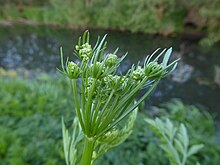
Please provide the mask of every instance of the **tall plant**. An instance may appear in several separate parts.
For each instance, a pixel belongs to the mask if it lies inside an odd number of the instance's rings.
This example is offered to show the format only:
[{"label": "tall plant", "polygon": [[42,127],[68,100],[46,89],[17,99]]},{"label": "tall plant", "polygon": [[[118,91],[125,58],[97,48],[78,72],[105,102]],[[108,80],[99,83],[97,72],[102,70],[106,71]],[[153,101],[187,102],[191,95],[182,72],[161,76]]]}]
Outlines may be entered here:
[{"label": "tall plant", "polygon": [[[151,55],[146,58],[142,66],[138,62],[138,65],[132,65],[130,69],[123,75],[122,73],[118,73],[118,67],[126,55],[119,58],[117,55],[118,48],[112,53],[105,53],[106,45],[106,34],[102,39],[98,38],[96,44],[92,47],[90,43],[90,38],[88,30],[79,39],[74,52],[75,56],[81,61],[76,63],[67,59],[64,65],[62,48],[61,51],[61,58],[62,70],[61,72],[71,79],[72,87],[74,96],[75,106],[77,116],[74,121],[74,130],[71,137],[63,122],[64,151],[67,165],[71,165],[81,163],[81,165],[89,165],[99,156],[105,152],[110,148],[118,145],[126,139],[130,135],[136,115],[138,105],[148,97],[156,87],[161,79],[167,76],[176,68],[178,59],[168,64],[168,63],[172,50],[172,48],[162,50],[157,56],[155,55],[159,52],[159,48]],[[136,100],[136,97],[143,88],[146,92]],[[81,156],[80,154],[80,147],[82,143],[84,147]],[[163,62],[159,63],[158,61],[161,56]]]}]

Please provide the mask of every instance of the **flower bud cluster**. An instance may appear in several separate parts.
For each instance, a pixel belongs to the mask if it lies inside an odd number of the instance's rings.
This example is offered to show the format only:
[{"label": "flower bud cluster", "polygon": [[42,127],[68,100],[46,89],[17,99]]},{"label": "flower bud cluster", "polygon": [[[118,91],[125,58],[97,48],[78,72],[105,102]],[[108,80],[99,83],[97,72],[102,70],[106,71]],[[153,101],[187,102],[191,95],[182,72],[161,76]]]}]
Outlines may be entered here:
[{"label": "flower bud cluster", "polygon": [[81,71],[77,64],[71,61],[69,63],[68,61],[67,68],[67,76],[72,79],[76,79],[80,77],[81,75]]},{"label": "flower bud cluster", "polygon": [[104,101],[106,101],[108,98],[111,92],[114,90],[114,95],[117,95],[121,93],[121,94],[126,91],[127,87],[130,85],[131,81],[129,83],[129,79],[124,76],[123,77],[116,75],[109,75],[99,79],[90,77],[88,79],[88,83],[86,87],[86,94],[88,98],[90,92],[92,92],[92,86],[95,81],[96,81],[96,84],[94,89],[93,92],[92,98],[99,98]]},{"label": "flower bud cluster", "polygon": [[[76,109],[83,132],[88,137],[99,137],[105,134],[104,138],[113,138],[118,135],[117,129],[107,133],[105,132],[109,130],[122,120],[140,104],[154,90],[160,79],[170,74],[175,68],[177,64],[177,60],[167,65],[172,50],[171,48],[166,51],[165,50],[157,57],[152,60],[153,54],[145,59],[143,67],[139,65],[133,67],[123,76],[116,75],[119,64],[124,59],[126,55],[120,58],[116,56],[117,49],[114,54],[108,54],[105,58],[104,53],[106,46],[104,41],[105,37],[93,47],[89,44],[89,33],[85,32],[83,37],[79,39],[78,44],[75,51],[75,55],[83,61],[79,65],[73,62],[66,61],[66,68],[64,65],[62,51],[61,54],[61,61],[63,73],[72,80]],[[140,101],[134,102],[134,98],[138,95],[139,91],[145,87],[149,87],[147,92],[143,95],[142,94]],[[160,64],[157,61],[164,51],[165,53],[163,60]],[[82,89],[78,88],[76,79],[80,79]],[[77,91],[81,89],[81,93]],[[156,81],[149,81],[154,80]]]},{"label": "flower bud cluster", "polygon": [[[92,99],[96,98],[98,92],[97,87],[100,86],[100,81],[95,79],[96,78],[89,77],[88,80],[88,84],[87,84],[85,92],[87,97],[90,95],[88,94],[92,94],[92,98],[94,98]],[[93,85],[95,82],[95,80],[97,84],[94,88],[94,89],[91,88],[93,88]],[[93,93],[92,92],[92,91],[93,89]]]},{"label": "flower bud cluster", "polygon": [[115,65],[117,63],[118,59],[117,55],[113,54],[109,54],[107,57],[106,62],[105,60],[105,65],[109,67],[111,67]]},{"label": "flower bud cluster", "polygon": [[[114,75],[116,76],[110,75],[107,76],[100,79],[98,79],[90,77],[88,79],[88,83],[86,87],[86,96],[88,97],[91,92],[93,91],[92,98],[99,98],[105,101],[107,100],[110,94],[114,89],[115,93],[116,94],[123,93],[123,92],[126,88],[128,84],[126,78],[120,78],[120,76]],[[92,87],[95,82],[96,80],[96,84],[94,88],[93,90],[92,88]]]},{"label": "flower bud cluster", "polygon": [[123,77],[116,75],[112,76],[114,75],[110,75],[106,76],[103,80],[104,84],[107,88],[108,89],[111,91],[113,90],[118,93],[119,92],[123,92],[126,88],[128,84],[128,79],[123,76]]},{"label": "flower bud cluster", "polygon": [[137,70],[134,70],[131,74],[131,78],[137,81],[139,81],[143,79],[145,75],[144,72],[143,68],[141,66],[137,66],[136,69]]},{"label": "flower bud cluster", "polygon": [[78,50],[78,55],[82,60],[87,61],[92,58],[92,48],[90,44],[86,43],[80,46],[78,44],[76,47],[77,52]]},{"label": "flower bud cluster", "polygon": [[152,79],[156,79],[161,77],[163,73],[164,72],[162,72],[164,68],[162,64],[158,64],[158,62],[153,62],[155,61],[151,62],[148,64],[147,65],[145,69],[145,75],[148,77]]}]

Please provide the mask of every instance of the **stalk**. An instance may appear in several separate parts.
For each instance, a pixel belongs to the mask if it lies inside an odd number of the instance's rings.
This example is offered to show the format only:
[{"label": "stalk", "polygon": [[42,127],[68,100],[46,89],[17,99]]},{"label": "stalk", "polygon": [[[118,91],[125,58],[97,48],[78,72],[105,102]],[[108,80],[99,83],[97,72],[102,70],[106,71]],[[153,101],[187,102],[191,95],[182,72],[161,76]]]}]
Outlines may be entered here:
[{"label": "stalk", "polygon": [[80,124],[83,130],[84,131],[85,131],[85,127],[84,124],[80,110],[79,100],[78,99],[78,95],[77,88],[76,79],[75,79],[71,81],[73,82],[72,83],[74,96],[75,103],[77,115],[79,119]]},{"label": "stalk", "polygon": [[81,163],[81,165],[91,165],[92,157],[93,150],[94,148],[95,140],[92,139],[91,141],[89,138],[85,137],[84,147]]}]

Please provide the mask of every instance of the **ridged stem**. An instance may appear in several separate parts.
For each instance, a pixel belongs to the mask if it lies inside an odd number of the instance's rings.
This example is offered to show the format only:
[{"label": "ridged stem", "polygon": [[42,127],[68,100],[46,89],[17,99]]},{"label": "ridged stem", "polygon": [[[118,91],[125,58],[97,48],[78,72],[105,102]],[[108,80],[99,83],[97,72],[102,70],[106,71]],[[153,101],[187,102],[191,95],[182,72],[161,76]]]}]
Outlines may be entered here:
[{"label": "ridged stem", "polygon": [[81,163],[81,165],[91,165],[93,151],[95,142],[95,140],[91,140],[86,137],[85,138],[84,147]]}]

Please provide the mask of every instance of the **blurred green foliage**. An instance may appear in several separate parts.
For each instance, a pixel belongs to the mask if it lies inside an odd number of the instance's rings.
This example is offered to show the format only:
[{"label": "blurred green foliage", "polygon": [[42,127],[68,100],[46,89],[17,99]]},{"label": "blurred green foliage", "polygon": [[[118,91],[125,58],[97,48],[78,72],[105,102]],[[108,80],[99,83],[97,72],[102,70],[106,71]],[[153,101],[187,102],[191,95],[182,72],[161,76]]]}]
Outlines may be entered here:
[{"label": "blurred green foliage", "polygon": [[83,1],[79,0],[66,0],[65,2],[60,0],[53,0],[39,1],[35,0],[29,1],[25,0],[9,1],[4,0],[0,8],[0,19],[16,20],[21,18],[47,24],[53,24],[72,27],[89,27],[102,28],[126,30],[134,32],[154,33],[155,34],[172,35],[177,33],[181,33],[188,30],[194,32],[204,32],[208,36],[201,40],[201,44],[208,46],[212,45],[220,40],[220,32],[219,28],[220,24],[220,5],[219,0],[205,1],[207,0],[193,0],[189,1],[181,0],[120,0],[122,1],[114,0],[109,1],[107,0],[87,0]]},{"label": "blurred green foliage", "polygon": [[167,103],[163,104],[158,107],[153,107],[147,112],[151,113],[146,114],[146,109],[142,107],[139,112],[137,118],[136,122],[134,126],[133,134],[122,144],[118,147],[106,154],[105,157],[98,161],[107,163],[105,165],[117,164],[124,165],[145,164],[161,165],[165,165],[169,164],[169,162],[165,155],[164,151],[159,147],[160,141],[155,135],[148,125],[144,120],[147,116],[152,118],[157,117],[164,119],[168,118],[172,120],[177,127],[181,123],[185,124],[188,130],[189,137],[192,144],[196,144],[200,143],[204,144],[204,148],[197,154],[191,159],[193,163],[197,161],[205,165],[212,165],[220,163],[220,157],[218,156],[220,153],[220,146],[217,142],[217,138],[213,119],[211,115],[204,109],[191,105],[185,105],[179,100],[174,99]]},{"label": "blurred green foliage", "polygon": [[24,6],[22,5],[27,5],[31,6],[29,5],[35,6],[44,5],[49,3],[49,0],[0,0],[0,2],[2,5],[11,4],[15,5],[19,5]]},{"label": "blurred green foliage", "polygon": [[[72,97],[68,89],[68,84],[64,80],[48,78],[47,76],[42,76],[35,80],[16,78],[0,78],[0,121],[0,164],[15,165],[23,165],[27,164],[42,165],[63,164],[63,158],[61,138],[61,115],[64,115],[67,119],[72,120],[69,116],[73,116],[70,110],[73,109],[74,105],[65,98]],[[57,84],[59,84],[59,89],[57,85]]]},{"label": "blurred green foliage", "polygon": [[[39,76],[35,79],[19,78],[14,75],[10,78],[0,76],[0,154],[0,164],[15,165],[64,165],[65,163],[62,144],[61,116],[65,117],[67,127],[71,126],[74,115],[74,106],[71,100],[72,96],[68,81],[61,77],[50,77],[43,75]],[[97,164],[104,165],[108,165],[112,164],[119,165],[149,164],[160,165],[165,165],[169,163],[163,152],[158,145],[159,140],[151,130],[144,120],[145,116],[152,117],[156,116],[162,118],[168,117],[177,124],[180,122],[184,123],[189,131],[190,138],[193,144],[202,143],[206,146],[192,159],[198,159],[204,164],[208,165],[219,164],[220,160],[219,156],[220,152],[220,147],[216,140],[216,132],[214,126],[214,122],[211,116],[206,111],[200,110],[196,107],[186,105],[179,101],[175,100],[158,107],[154,107],[150,110],[150,114],[146,114],[146,109],[141,107],[136,121],[132,135],[121,145],[111,150],[102,158],[97,160]]]}]

